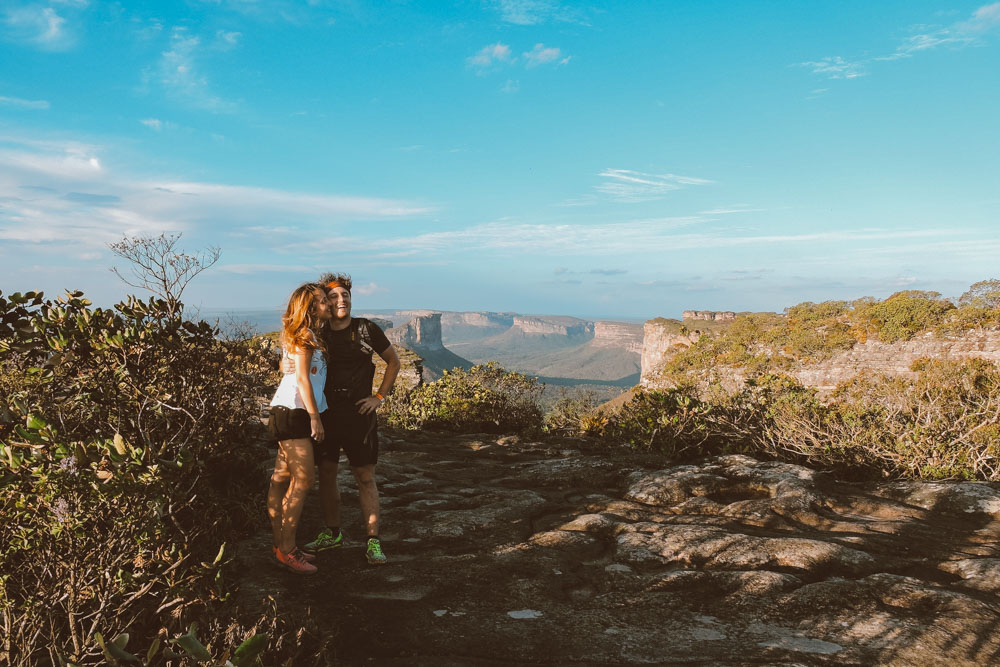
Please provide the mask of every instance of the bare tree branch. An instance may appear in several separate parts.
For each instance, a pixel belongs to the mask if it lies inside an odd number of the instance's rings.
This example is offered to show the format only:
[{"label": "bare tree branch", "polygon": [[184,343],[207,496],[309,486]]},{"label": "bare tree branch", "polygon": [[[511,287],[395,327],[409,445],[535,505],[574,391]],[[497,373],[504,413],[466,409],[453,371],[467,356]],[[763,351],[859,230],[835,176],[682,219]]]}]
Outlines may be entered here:
[{"label": "bare tree branch", "polygon": [[182,307],[181,296],[191,280],[203,271],[216,263],[221,258],[221,248],[211,247],[196,255],[187,254],[176,248],[182,233],[164,234],[155,237],[124,237],[119,241],[108,244],[109,249],[116,255],[130,263],[127,272],[113,266],[110,270],[129,286],[147,290],[167,302],[169,316],[177,315]]}]

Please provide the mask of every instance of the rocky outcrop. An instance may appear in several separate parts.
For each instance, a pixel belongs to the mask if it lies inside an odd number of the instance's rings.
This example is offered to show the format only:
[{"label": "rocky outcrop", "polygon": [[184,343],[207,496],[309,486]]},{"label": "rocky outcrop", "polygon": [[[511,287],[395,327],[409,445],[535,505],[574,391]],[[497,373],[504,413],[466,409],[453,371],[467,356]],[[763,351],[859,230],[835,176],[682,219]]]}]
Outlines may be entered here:
[{"label": "rocky outcrop", "polygon": [[468,368],[472,366],[471,362],[447,349],[442,342],[441,319],[442,313],[430,311],[420,311],[421,313],[405,324],[387,331],[387,337],[396,345],[411,351],[421,359],[421,377],[424,382],[430,382],[439,378],[444,370],[456,368]]},{"label": "rocky outcrop", "polygon": [[374,316],[368,316],[367,319],[376,324],[385,332],[392,328],[393,324],[391,320]]},{"label": "rocky outcrop", "polygon": [[793,374],[802,384],[818,388],[823,393],[830,391],[838,384],[864,371],[875,372],[904,377],[915,377],[916,373],[911,370],[912,363],[921,358],[928,358],[952,360],[978,358],[1000,363],[1000,332],[994,331],[969,332],[965,336],[943,339],[929,333],[909,341],[889,344],[877,341],[867,341],[822,362],[804,365],[795,370]]},{"label": "rocky outcrop", "polygon": [[[980,358],[1000,364],[1000,331],[969,331],[963,336],[940,338],[930,332],[910,341],[889,343],[872,340],[859,344],[824,361],[803,364],[789,372],[803,385],[817,388],[821,396],[829,393],[839,384],[862,372],[882,373],[894,376],[913,378],[917,375],[911,368],[914,362],[922,358],[953,360]],[[659,319],[645,322],[643,339],[640,384],[645,387],[654,388],[665,385],[661,373],[663,366],[679,351],[698,341],[702,331],[689,330],[675,320]],[[743,383],[743,375],[739,367],[720,373],[724,386],[732,389],[737,388]]]},{"label": "rocky outcrop", "polygon": [[430,311],[419,311],[421,313],[402,326],[393,328],[386,332],[388,338],[393,343],[416,351],[423,350],[438,350],[444,348],[441,336],[441,313]]},{"label": "rocky outcrop", "polygon": [[687,310],[682,313],[682,320],[703,321],[731,321],[736,319],[736,312],[724,311],[703,311]]},{"label": "rocky outcrop", "polygon": [[617,347],[641,355],[644,335],[642,325],[630,323],[606,321],[595,321],[593,330],[594,334],[593,345],[599,347]]},{"label": "rocky outcrop", "polygon": [[554,335],[572,337],[589,337],[593,335],[594,327],[593,323],[570,317],[548,316],[544,317],[538,316],[513,316],[513,327],[524,333],[531,334]]},{"label": "rocky outcrop", "polygon": [[[310,585],[266,563],[272,539],[268,529],[236,548],[241,607],[268,608],[325,620],[318,627],[338,662],[401,665],[585,664],[794,665],[987,665],[1000,663],[1000,490],[983,483],[924,483],[842,484],[805,467],[738,456],[715,457],[698,465],[666,466],[659,460],[573,439],[535,441],[480,435],[454,437],[416,433],[385,436],[379,464],[383,542],[390,564],[379,569],[366,566],[356,483],[346,465],[341,471],[346,546],[320,555]],[[300,534],[310,535],[322,526],[318,500],[307,500]]]},{"label": "rocky outcrop", "polygon": [[640,372],[640,385],[647,387],[658,387],[661,373],[664,365],[678,352],[690,346],[700,338],[701,332],[697,330],[689,330],[674,320],[657,319],[648,321],[643,325],[643,335],[641,351]]}]

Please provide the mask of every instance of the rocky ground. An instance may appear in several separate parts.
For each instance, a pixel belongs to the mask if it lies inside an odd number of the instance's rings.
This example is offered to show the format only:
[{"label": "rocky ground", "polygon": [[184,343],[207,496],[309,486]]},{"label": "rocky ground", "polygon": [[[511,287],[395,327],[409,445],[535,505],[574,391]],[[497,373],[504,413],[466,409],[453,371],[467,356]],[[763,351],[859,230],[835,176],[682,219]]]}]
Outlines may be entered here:
[{"label": "rocky ground", "polygon": [[[421,665],[604,664],[771,665],[983,665],[1000,663],[1000,492],[989,484],[895,483],[861,486],[838,483],[807,468],[732,455],[693,465],[667,467],[655,457],[609,453],[584,440],[565,439],[536,442],[510,437],[409,434],[387,439],[378,469],[383,501],[383,539],[390,564],[376,568],[365,565],[354,481],[342,470],[347,546],[319,556],[320,573],[304,578],[273,567],[267,531],[239,546],[238,565],[246,575],[241,594],[245,605],[275,604],[285,614],[309,614],[324,628],[339,664]],[[302,535],[311,535],[320,525],[316,495],[310,497]]]}]

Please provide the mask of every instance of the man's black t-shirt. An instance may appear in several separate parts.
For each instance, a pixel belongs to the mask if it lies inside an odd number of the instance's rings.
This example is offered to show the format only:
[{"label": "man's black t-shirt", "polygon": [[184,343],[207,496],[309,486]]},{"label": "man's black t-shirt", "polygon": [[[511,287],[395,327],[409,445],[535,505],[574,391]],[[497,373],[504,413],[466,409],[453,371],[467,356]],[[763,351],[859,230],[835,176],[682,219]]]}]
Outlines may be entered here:
[{"label": "man's black t-shirt", "polygon": [[340,399],[348,398],[355,400],[371,395],[375,367],[372,358],[372,352],[382,354],[388,349],[391,343],[378,325],[364,318],[352,318],[351,324],[344,329],[337,331],[325,328],[322,335],[327,351],[327,375],[325,390],[329,402]]}]

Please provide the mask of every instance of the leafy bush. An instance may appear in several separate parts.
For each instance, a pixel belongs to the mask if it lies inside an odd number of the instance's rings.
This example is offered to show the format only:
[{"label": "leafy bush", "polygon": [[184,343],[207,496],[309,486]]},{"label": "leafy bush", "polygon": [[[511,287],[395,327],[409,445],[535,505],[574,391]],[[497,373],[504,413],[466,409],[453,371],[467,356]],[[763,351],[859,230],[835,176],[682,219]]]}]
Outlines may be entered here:
[{"label": "leafy bush", "polygon": [[582,423],[598,405],[597,394],[591,390],[575,393],[571,393],[563,386],[560,390],[559,397],[544,416],[543,429],[549,433],[577,433],[583,430]]},{"label": "leafy bush", "polygon": [[257,469],[262,452],[253,448],[259,396],[272,377],[272,361],[267,340],[222,340],[213,326],[171,315],[165,301],[129,299],[111,309],[93,309],[78,291],[53,301],[31,292],[0,297],[0,517],[0,615],[6,636],[0,642],[0,659],[19,666],[46,663],[96,664],[131,634],[135,646],[152,647],[157,634],[180,635],[192,620],[210,618],[205,627],[222,634],[234,625],[217,620],[228,594],[224,573],[228,562],[226,546],[257,523],[265,481]]},{"label": "leafy bush", "polygon": [[856,302],[853,315],[854,324],[852,331],[862,343],[874,334],[879,340],[889,343],[911,339],[916,333],[934,328],[945,320],[945,315],[956,306],[936,292],[906,290],[894,294],[882,301]]},{"label": "leafy bush", "polygon": [[467,369],[456,368],[445,372],[437,381],[417,387],[407,396],[400,397],[394,396],[387,402],[386,425],[392,428],[438,430],[442,431],[507,433],[534,431],[542,426],[542,414],[537,402],[541,387],[536,379],[517,372],[509,372],[494,361]]}]

